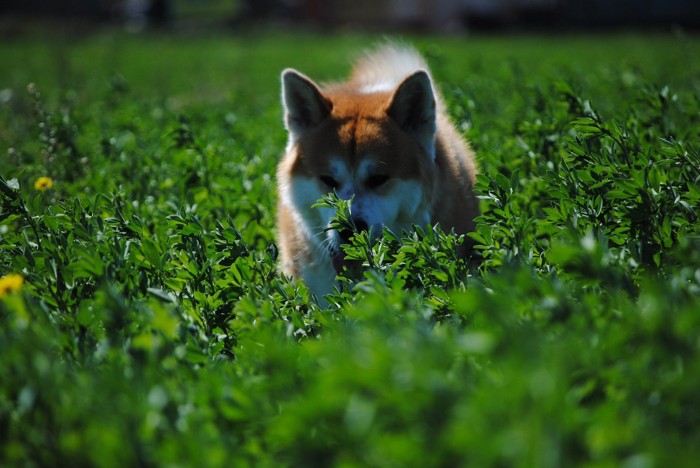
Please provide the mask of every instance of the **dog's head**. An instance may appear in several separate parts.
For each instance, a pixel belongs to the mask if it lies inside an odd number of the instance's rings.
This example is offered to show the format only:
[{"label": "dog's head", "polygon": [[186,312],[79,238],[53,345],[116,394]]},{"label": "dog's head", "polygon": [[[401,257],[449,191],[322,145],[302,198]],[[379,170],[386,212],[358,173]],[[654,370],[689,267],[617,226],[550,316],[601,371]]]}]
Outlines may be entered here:
[{"label": "dog's head", "polygon": [[341,267],[343,234],[328,228],[336,210],[328,208],[311,208],[322,196],[334,191],[342,199],[352,199],[351,217],[358,229],[368,229],[373,237],[379,235],[384,227],[398,233],[414,224],[426,224],[430,219],[431,202],[436,183],[435,172],[436,101],[429,75],[420,69],[395,86],[352,87],[340,85],[323,90],[307,77],[293,70],[285,70],[282,76],[285,124],[289,134],[287,154],[279,175],[283,202],[293,206],[305,228],[333,259],[337,271]]}]

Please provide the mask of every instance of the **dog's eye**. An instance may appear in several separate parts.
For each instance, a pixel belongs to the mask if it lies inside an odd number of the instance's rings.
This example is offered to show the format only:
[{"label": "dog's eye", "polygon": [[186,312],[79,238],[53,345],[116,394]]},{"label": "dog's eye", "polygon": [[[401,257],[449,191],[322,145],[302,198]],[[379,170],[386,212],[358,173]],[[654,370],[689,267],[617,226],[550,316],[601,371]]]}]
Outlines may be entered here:
[{"label": "dog's eye", "polygon": [[369,177],[366,183],[368,187],[372,189],[377,188],[385,184],[390,178],[387,174],[377,174]]},{"label": "dog's eye", "polygon": [[339,186],[339,184],[333,177],[325,175],[324,176],[320,176],[320,178],[321,182],[331,189],[337,189]]}]

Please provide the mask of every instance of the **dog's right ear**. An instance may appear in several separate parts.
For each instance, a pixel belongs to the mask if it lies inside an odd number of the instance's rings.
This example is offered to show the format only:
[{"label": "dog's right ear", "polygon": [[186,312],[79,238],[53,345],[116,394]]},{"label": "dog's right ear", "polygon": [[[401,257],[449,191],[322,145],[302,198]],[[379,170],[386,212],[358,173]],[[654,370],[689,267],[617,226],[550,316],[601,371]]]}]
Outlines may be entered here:
[{"label": "dog's right ear", "polygon": [[282,99],[285,111],[285,127],[295,139],[305,131],[315,126],[328,116],[332,110],[332,103],[321,92],[317,85],[311,80],[302,74],[292,69],[286,69],[282,74]]},{"label": "dog's right ear", "polygon": [[436,107],[436,101],[430,77],[425,70],[418,70],[409,76],[400,83],[392,98],[387,114],[395,120],[402,130],[413,136],[432,158],[435,159]]}]

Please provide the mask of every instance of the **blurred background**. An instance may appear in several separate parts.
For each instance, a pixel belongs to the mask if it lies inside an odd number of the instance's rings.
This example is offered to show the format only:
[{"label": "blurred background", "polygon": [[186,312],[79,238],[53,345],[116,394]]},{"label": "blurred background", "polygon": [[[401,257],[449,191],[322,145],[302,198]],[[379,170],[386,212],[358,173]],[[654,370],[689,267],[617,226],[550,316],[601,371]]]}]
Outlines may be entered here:
[{"label": "blurred background", "polygon": [[105,24],[118,24],[135,31],[151,27],[163,27],[187,30],[218,28],[238,29],[266,24],[290,25],[321,29],[354,28],[366,30],[396,31],[401,30],[455,33],[472,31],[549,30],[556,31],[625,28],[650,28],[661,30],[673,28],[696,29],[700,27],[700,1],[696,0],[62,0],[0,0],[0,33],[7,34],[18,31],[37,20],[48,21],[59,20],[63,26],[84,27]]}]

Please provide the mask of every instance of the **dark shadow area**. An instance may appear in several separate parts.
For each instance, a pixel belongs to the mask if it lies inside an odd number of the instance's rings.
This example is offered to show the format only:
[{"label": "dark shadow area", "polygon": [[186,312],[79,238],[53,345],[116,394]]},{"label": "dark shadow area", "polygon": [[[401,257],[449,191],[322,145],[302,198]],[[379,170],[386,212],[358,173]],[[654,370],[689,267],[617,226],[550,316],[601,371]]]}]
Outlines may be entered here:
[{"label": "dark shadow area", "polygon": [[327,30],[349,29],[394,32],[398,31],[440,33],[531,31],[542,32],[557,32],[620,29],[639,29],[667,30],[681,28],[691,31],[700,29],[700,2],[691,0],[414,0],[176,0],[67,0],[59,2],[52,0],[6,0],[0,3],[0,34],[19,31],[28,23],[54,24],[64,28],[82,29],[104,25],[123,25],[131,30],[166,27],[178,31],[243,30],[271,24]]}]

